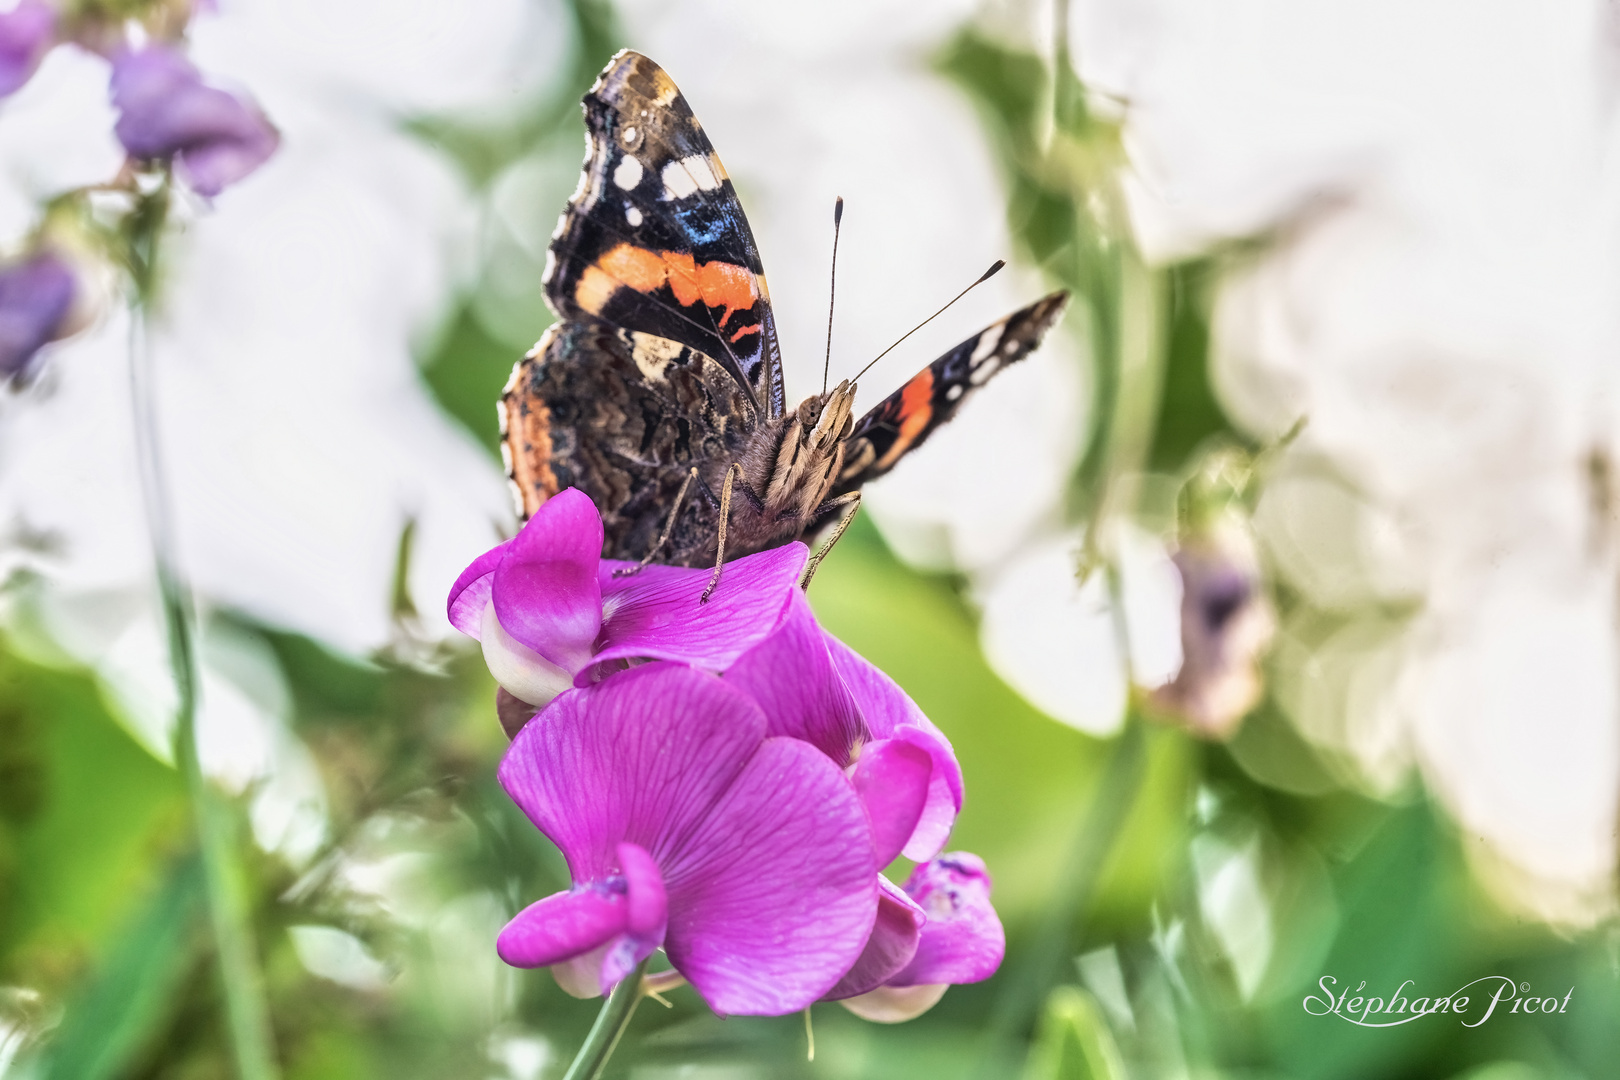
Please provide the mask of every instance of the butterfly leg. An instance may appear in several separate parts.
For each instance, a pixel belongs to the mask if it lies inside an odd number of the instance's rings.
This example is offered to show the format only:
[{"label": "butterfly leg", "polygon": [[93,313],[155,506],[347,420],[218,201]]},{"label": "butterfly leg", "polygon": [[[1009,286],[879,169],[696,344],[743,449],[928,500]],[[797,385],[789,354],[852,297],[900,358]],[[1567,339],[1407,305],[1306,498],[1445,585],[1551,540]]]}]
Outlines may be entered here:
[{"label": "butterfly leg", "polygon": [[[735,490],[740,492],[753,506],[758,513],[763,514],[765,510],[765,505],[763,500],[740,474],[732,482]],[[711,507],[718,508],[720,504],[720,499],[703,479],[700,474],[697,478],[698,492]],[[740,468],[740,464],[734,467]]]},{"label": "butterfly leg", "polygon": [[716,562],[711,579],[700,598],[700,603],[707,603],[720,580],[725,557],[726,541],[733,486],[742,480],[743,468],[740,463],[733,463],[726,472],[721,492],[718,531]]},{"label": "butterfly leg", "polygon": [[853,491],[827,501],[817,508],[815,515],[818,519],[826,513],[837,511],[848,505],[851,509],[847,515],[842,516],[826,543],[819,548],[809,561],[800,582],[800,588],[806,591],[815,573],[822,561],[841,537],[853,521],[861,501],[861,492]]},{"label": "butterfly leg", "polygon": [[698,470],[695,466],[690,469],[679,490],[668,518],[660,536],[647,555],[642,558],[636,566],[617,569],[612,573],[615,578],[630,576],[639,573],[649,565],[668,541],[680,511],[693,481],[698,478]]}]

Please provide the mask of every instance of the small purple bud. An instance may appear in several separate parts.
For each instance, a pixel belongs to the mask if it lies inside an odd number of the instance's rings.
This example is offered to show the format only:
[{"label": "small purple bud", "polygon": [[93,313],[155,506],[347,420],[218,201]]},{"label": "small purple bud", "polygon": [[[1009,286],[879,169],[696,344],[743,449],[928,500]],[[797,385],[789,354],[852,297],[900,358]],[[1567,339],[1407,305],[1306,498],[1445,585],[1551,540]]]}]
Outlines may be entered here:
[{"label": "small purple bud", "polygon": [[124,51],[114,57],[110,83],[112,102],[121,114],[113,130],[130,155],[142,159],[175,158],[182,178],[198,193],[210,197],[250,174],[271,156],[279,144],[279,135],[259,109],[222,89],[205,85],[198,70],[180,53],[160,44],[137,51]]},{"label": "small purple bud", "polygon": [[0,15],[0,98],[14,93],[27,82],[53,44],[56,19],[56,11],[42,0],[22,0],[13,10]]},{"label": "small purple bud", "polygon": [[1174,681],[1154,692],[1155,702],[1196,734],[1216,740],[1230,737],[1261,696],[1263,688],[1257,664],[1273,633],[1273,618],[1262,589],[1258,558],[1247,530],[1233,523],[1187,539],[1173,558],[1183,583],[1181,622],[1183,665]]},{"label": "small purple bud", "polygon": [[65,335],[76,292],[74,273],[63,259],[48,252],[39,252],[23,261],[0,268],[0,380],[24,380],[31,374],[35,356],[43,346]]}]

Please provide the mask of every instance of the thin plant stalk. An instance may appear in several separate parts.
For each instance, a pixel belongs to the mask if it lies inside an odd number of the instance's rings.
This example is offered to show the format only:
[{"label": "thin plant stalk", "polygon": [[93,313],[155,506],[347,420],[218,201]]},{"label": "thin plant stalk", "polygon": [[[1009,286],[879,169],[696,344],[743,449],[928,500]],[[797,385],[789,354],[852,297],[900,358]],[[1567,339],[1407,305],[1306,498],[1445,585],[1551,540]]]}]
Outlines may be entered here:
[{"label": "thin plant stalk", "polygon": [[1047,993],[1072,958],[1071,935],[1074,924],[1089,908],[1107,861],[1121,835],[1145,773],[1145,735],[1141,720],[1132,714],[1105,764],[1086,812],[1074,836],[1058,882],[1004,992],[999,996],[989,1026],[989,1043],[981,1076],[1002,1075],[1013,1043],[1033,1019]]},{"label": "thin plant stalk", "polygon": [[643,975],[651,957],[641,962],[631,973],[621,980],[604,1002],[596,1020],[563,1080],[598,1080],[624,1033],[641,999],[646,995],[643,984]]},{"label": "thin plant stalk", "polygon": [[156,252],[168,198],[167,184],[140,199],[132,216],[131,269],[136,288],[130,314],[130,372],[136,453],[167,636],[170,661],[177,697],[173,752],[192,808],[205,874],[207,905],[225,1001],[228,1039],[239,1080],[275,1080],[278,1076],[263,982],[257,963],[240,868],[235,857],[235,807],[209,785],[201,770],[197,741],[198,670],[191,595],[177,558],[172,508],[162,459],[147,318],[153,298]]},{"label": "thin plant stalk", "polygon": [[[1105,868],[1137,800],[1146,771],[1146,738],[1143,721],[1133,705],[1127,712],[1125,726],[1106,761],[1050,899],[1006,990],[1000,995],[991,1018],[980,1074],[988,1078],[1007,1074],[1016,1038],[1033,1020],[1044,999],[1073,955],[1071,938],[1074,922],[1088,911]],[[1117,566],[1109,564],[1102,568],[1109,598],[1113,635],[1120,653],[1128,689],[1136,683],[1123,604],[1123,584]]]}]

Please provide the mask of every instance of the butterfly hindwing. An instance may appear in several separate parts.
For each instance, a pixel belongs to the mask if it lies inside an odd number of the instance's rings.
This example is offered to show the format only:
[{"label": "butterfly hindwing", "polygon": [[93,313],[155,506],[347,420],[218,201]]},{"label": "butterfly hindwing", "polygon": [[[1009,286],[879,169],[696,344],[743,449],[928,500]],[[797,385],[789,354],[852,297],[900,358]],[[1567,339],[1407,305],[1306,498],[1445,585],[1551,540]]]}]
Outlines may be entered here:
[{"label": "butterfly hindwing", "polygon": [[785,409],[779,348],[762,263],[732,183],[686,101],[668,75],[647,57],[627,50],[616,56],[584,99],[587,130],[587,155],[580,186],[564,213],[550,247],[545,294],[559,318],[602,322],[671,340],[715,359],[745,388],[755,406],[769,416],[780,416]]},{"label": "butterfly hindwing", "polygon": [[[591,322],[569,320],[554,325],[515,370],[501,401],[503,451],[524,518],[558,490],[575,486],[590,495],[604,516],[605,551],[610,557],[635,559],[652,550],[691,466],[698,465],[705,481],[736,457],[756,425],[756,411],[744,388],[714,359],[668,339]],[[713,549],[718,513],[697,491],[690,491],[662,561],[685,562]]]},{"label": "butterfly hindwing", "polygon": [[1066,305],[1070,294],[1059,290],[975,334],[939,358],[863,416],[853,428],[845,444],[844,464],[833,496],[850,492],[889,471],[902,457],[924,443],[934,431],[952,418],[965,399],[994,375],[1033,352]]}]

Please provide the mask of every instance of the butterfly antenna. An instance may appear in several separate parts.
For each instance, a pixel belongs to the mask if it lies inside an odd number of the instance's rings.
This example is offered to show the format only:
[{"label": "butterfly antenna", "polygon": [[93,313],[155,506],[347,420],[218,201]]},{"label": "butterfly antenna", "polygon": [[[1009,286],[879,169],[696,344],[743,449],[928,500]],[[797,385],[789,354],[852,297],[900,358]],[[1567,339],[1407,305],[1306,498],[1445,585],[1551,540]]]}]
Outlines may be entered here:
[{"label": "butterfly antenna", "polygon": [[977,286],[992,277],[1006,265],[1004,260],[997,260],[989,269],[937,311],[904,335],[870,362],[850,381],[856,383],[865,372],[901,343],[941,314]]},{"label": "butterfly antenna", "polygon": [[844,202],[843,197],[837,196],[835,204],[834,221],[835,231],[832,260],[831,279],[829,290],[829,313],[826,344],[826,353],[824,361],[824,375],[822,393],[826,394],[830,367],[830,348],[835,298],[836,276],[836,259]]}]

